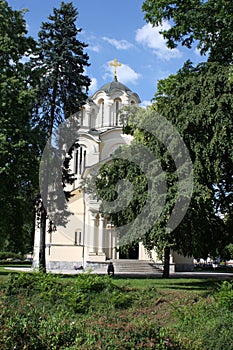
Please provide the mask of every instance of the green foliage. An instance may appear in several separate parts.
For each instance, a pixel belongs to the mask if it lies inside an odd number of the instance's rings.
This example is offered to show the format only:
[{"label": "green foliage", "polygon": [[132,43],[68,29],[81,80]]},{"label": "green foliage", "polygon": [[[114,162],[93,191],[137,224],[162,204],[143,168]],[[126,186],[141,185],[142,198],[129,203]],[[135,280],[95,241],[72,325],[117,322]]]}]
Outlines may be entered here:
[{"label": "green foliage", "polygon": [[74,282],[63,284],[58,276],[41,272],[36,274],[22,274],[11,275],[4,287],[6,295],[11,296],[14,300],[14,296],[21,293],[29,297],[38,298],[46,303],[54,302],[59,307],[66,307],[77,312],[84,312],[88,310],[90,305],[90,299],[93,293],[99,293],[106,288],[110,289],[111,285],[111,281],[108,277],[104,279],[96,275],[80,274]]},{"label": "green foliage", "polygon": [[[37,207],[38,215],[42,230],[41,239],[40,264],[46,271],[45,251],[46,217],[49,219],[51,226],[65,225],[67,216],[71,215],[64,203],[64,194],[68,199],[71,192],[65,191],[59,196],[61,187],[68,183],[72,185],[74,177],[69,168],[69,162],[71,155],[67,157],[67,153],[75,141],[77,143],[77,132],[75,138],[71,134],[72,128],[66,129],[66,137],[60,135],[64,132],[65,126],[56,129],[66,119],[75,113],[79,112],[81,107],[86,102],[88,88],[90,84],[90,79],[84,73],[85,67],[89,65],[88,60],[88,56],[84,51],[87,45],[76,38],[82,30],[77,28],[76,23],[78,12],[71,2],[67,3],[61,1],[60,8],[53,8],[53,14],[48,17],[48,21],[42,23],[40,32],[38,34],[38,43],[32,65],[32,69],[36,72],[39,78],[37,98],[34,111],[34,121],[39,124],[46,135],[47,147],[47,151],[40,174],[40,189],[42,200]],[[76,122],[73,129],[78,129],[79,122]],[[56,170],[62,168],[62,175]],[[50,192],[48,197],[48,190],[50,187]],[[62,158],[66,161],[61,162]],[[53,135],[53,141],[50,140]],[[66,145],[68,149],[64,149]]]},{"label": "green foliage", "polygon": [[[121,197],[120,204],[117,200],[115,203],[114,210],[109,214],[107,205],[106,209],[103,202],[102,207],[102,212],[110,215],[110,219],[116,227],[126,224],[136,218],[141,211],[147,199],[147,184],[146,177],[138,166],[132,162],[127,161],[123,159],[115,159],[112,163],[104,165],[100,170],[95,180],[95,187],[97,190],[98,197],[105,201],[113,201],[117,198],[116,183],[122,180],[128,181],[133,187],[133,196],[129,206],[125,205],[126,209],[119,211],[117,206],[121,205],[123,208],[125,204],[131,196],[131,187],[119,189],[117,190],[125,197]],[[134,150],[133,149],[129,151],[133,154]]]},{"label": "green foliage", "polygon": [[[197,41],[201,54],[208,54],[208,62],[193,68],[189,60],[178,73],[158,82],[158,88],[155,98],[156,103],[153,108],[164,116],[175,125],[187,146],[193,163],[194,173],[194,192],[190,206],[185,218],[177,230],[177,249],[182,244],[182,251],[185,255],[192,250],[194,256],[201,256],[206,257],[209,252],[214,256],[222,251],[227,244],[232,243],[230,232],[232,217],[232,201],[233,197],[232,178],[233,161],[232,126],[232,74],[233,30],[233,9],[232,2],[225,0],[197,0],[177,1],[161,0],[157,1],[145,0],[142,7],[145,14],[145,19],[153,25],[158,25],[168,20],[170,27],[160,31],[167,40],[167,47],[174,48],[179,43],[189,48],[193,47]],[[224,216],[226,220],[220,219],[220,212]],[[182,241],[187,243],[185,247]]]},{"label": "green foliage", "polygon": [[[232,192],[233,147],[231,134],[232,130],[232,85],[228,79],[228,67],[215,63],[209,63],[193,67],[189,61],[175,74],[159,82],[158,91],[155,96],[156,103],[154,107],[176,126],[188,149],[193,163],[194,177],[194,192],[190,207],[180,228],[182,232],[186,231],[194,248],[193,252],[194,256],[205,256],[209,253],[216,256],[216,248],[219,254],[227,244],[231,242],[230,227],[225,220],[220,219],[219,213],[228,218],[232,217]],[[202,240],[202,247],[198,242]]]},{"label": "green foliage", "polygon": [[174,349],[173,345],[168,336],[166,329],[156,327],[154,323],[144,320],[144,322],[130,321],[122,316],[119,317],[115,317],[111,319],[102,318],[96,322],[95,321],[88,325],[88,333],[85,334],[84,339],[77,344],[79,349],[92,349],[115,350],[128,349],[126,350],[135,349],[155,349],[159,350]]},{"label": "green foliage", "polygon": [[233,258],[233,244],[231,243],[229,244],[225,247],[221,253],[221,258],[227,260],[229,260]]},{"label": "green foliage", "polygon": [[175,337],[180,345],[180,349],[185,349],[196,350],[200,349],[207,350],[233,350],[233,326],[232,328],[233,315],[232,309],[233,293],[232,282],[224,281],[214,296],[206,299],[202,299],[191,305],[184,307],[181,309],[177,310],[177,316],[179,320],[177,324],[177,333]]},{"label": "green foliage", "polygon": [[11,260],[16,259],[20,259],[20,260],[22,259],[22,255],[20,254],[19,254],[12,252],[0,252],[0,261],[2,260],[13,259]]},{"label": "green foliage", "polygon": [[209,60],[221,62],[224,64],[232,62],[233,42],[233,9],[232,2],[227,0],[209,0],[205,1],[199,0],[174,1],[168,0],[145,0],[143,4],[142,8],[145,13],[145,19],[153,25],[161,24],[164,20],[172,23],[171,27],[162,31],[163,35],[167,39],[167,43],[170,48],[176,47],[179,42],[190,49],[198,40],[198,47],[202,55],[209,54]]},{"label": "green foliage", "polygon": [[[144,299],[140,298],[142,292],[118,287],[108,276],[101,276],[86,274],[80,274],[73,279],[61,278],[59,276],[41,273],[19,274],[11,277],[5,284],[0,297],[1,314],[0,319],[0,346],[2,350],[40,349],[44,350],[57,349],[117,349],[156,349],[160,350],[175,349],[166,328],[160,327],[152,321],[147,320],[145,315],[138,310],[139,303],[139,308],[147,306],[146,300],[151,299],[156,294],[154,289],[145,290]],[[125,312],[133,303],[137,309],[133,310],[128,316]]]},{"label": "green foliage", "polygon": [[88,60],[88,56],[83,50],[88,46],[77,39],[77,35],[82,31],[76,27],[76,21],[78,16],[78,12],[71,2],[69,3],[62,2],[59,8],[54,8],[53,14],[49,16],[47,22],[42,23],[38,38],[37,55],[34,60],[35,69],[39,70],[40,80],[38,95],[38,102],[37,111],[39,111],[40,121],[44,126],[48,132],[48,136],[51,136],[53,129],[68,117],[77,112],[87,99],[87,91],[90,84],[90,79],[84,75],[85,66],[89,65]]},{"label": "green foliage", "polygon": [[231,281],[224,281],[221,285],[217,293],[216,294],[215,298],[217,302],[217,306],[226,308],[232,312],[233,312],[233,282]]},{"label": "green foliage", "polygon": [[[181,234],[179,231],[170,229],[169,220],[178,198],[182,201],[189,200],[189,194],[193,185],[187,178],[192,172],[188,165],[189,161],[180,150],[180,140],[178,135],[171,130],[171,126],[165,125],[165,120],[151,108],[130,107],[123,109],[121,117],[124,127],[124,131],[131,135],[135,138],[130,145],[116,152],[112,161],[102,166],[95,178],[95,183],[97,195],[102,201],[101,211],[109,216],[110,221],[114,224],[119,235],[121,245],[142,241],[149,252],[155,248],[162,255],[166,246],[169,257],[169,248],[178,249],[192,256],[192,245],[186,231]],[[128,186],[119,187],[122,180],[128,181]],[[179,206],[177,217],[182,213],[184,206]],[[180,181],[182,175],[184,180]],[[109,200],[111,205],[109,211]]]},{"label": "green foliage", "polygon": [[31,124],[31,116],[36,94],[36,81],[33,70],[31,71],[29,62],[30,56],[34,51],[36,45],[34,40],[27,35],[26,24],[23,16],[25,12],[19,11],[15,11],[8,5],[6,1],[0,1],[0,179],[1,183],[0,194],[0,246],[1,250],[10,250],[23,253],[32,250],[32,239],[34,208],[34,195],[38,187],[38,156],[39,152],[38,145],[40,139],[38,128]]},{"label": "green foliage", "polygon": [[63,310],[63,312],[58,311],[53,314],[51,313],[47,314],[45,310],[43,311],[39,309],[36,305],[26,301],[22,298],[18,298],[17,303],[14,303],[14,309],[9,304],[6,308],[6,303],[2,303],[0,322],[1,326],[1,338],[0,343],[1,349],[7,349],[11,350],[16,349],[60,349],[62,346],[65,347],[74,343],[79,331],[72,323],[72,322]]}]

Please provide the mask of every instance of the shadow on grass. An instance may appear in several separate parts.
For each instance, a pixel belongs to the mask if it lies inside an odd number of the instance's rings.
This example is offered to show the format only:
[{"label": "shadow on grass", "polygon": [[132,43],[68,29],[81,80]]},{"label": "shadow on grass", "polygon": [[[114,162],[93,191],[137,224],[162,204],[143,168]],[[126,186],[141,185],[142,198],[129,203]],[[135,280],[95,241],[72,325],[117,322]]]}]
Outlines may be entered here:
[{"label": "shadow on grass", "polygon": [[177,278],[179,277],[174,278],[164,279],[161,277],[154,278],[152,277],[145,278],[141,277],[142,278],[128,277],[124,277],[114,277],[114,280],[122,285],[127,284],[127,283],[138,288],[144,288],[148,286],[152,286],[159,289],[170,290],[194,291],[207,292],[207,293],[216,291],[222,281],[217,278],[200,278],[202,279],[194,278]]}]

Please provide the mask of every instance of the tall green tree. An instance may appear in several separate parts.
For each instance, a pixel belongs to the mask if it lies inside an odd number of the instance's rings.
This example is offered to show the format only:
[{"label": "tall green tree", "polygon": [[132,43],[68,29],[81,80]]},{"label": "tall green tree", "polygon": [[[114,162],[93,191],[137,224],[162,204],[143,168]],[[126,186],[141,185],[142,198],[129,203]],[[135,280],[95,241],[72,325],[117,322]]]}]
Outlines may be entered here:
[{"label": "tall green tree", "polygon": [[201,256],[206,256],[208,252],[214,255],[232,241],[229,229],[229,222],[232,218],[233,188],[232,178],[233,160],[233,144],[232,135],[233,123],[232,119],[233,105],[232,95],[233,91],[232,83],[229,79],[229,67],[211,62],[194,67],[188,61],[176,75],[172,75],[158,83],[158,90],[155,97],[156,103],[153,107],[161,113],[177,127],[189,150],[193,164],[195,185],[192,204],[187,214],[187,219],[183,224],[183,229],[187,229],[188,232],[195,231],[197,235],[202,235],[203,244],[195,247],[194,254]]},{"label": "tall green tree", "polygon": [[167,40],[167,47],[174,48],[180,43],[184,46],[190,48],[197,43],[201,53],[208,56],[208,62],[193,68],[189,61],[176,75],[172,75],[158,83],[158,90],[155,96],[155,102],[154,109],[161,113],[177,127],[189,150],[194,166],[194,178],[195,182],[193,198],[185,219],[178,228],[182,240],[184,231],[191,237],[194,232],[196,237],[196,242],[200,241],[197,237],[202,236],[202,245],[189,242],[193,247],[193,254],[205,256],[209,253],[221,252],[223,248],[231,239],[229,228],[232,221],[232,83],[232,62],[233,42],[232,38],[233,20],[233,7],[232,2],[225,0],[199,0],[177,1],[161,0],[157,1],[145,0],[142,7],[145,14],[145,19],[153,25],[161,24],[165,20],[169,21],[172,28],[160,31]]},{"label": "tall green tree", "polygon": [[233,6],[232,1],[226,0],[187,0],[183,1],[159,0],[146,0],[143,4],[142,8],[145,13],[145,19],[153,25],[161,24],[164,20],[168,20],[171,24],[171,28],[167,30],[162,30],[163,36],[167,39],[167,43],[170,48],[175,48],[178,42],[189,48],[197,41],[201,54],[208,54],[210,61],[217,61],[226,64],[232,62],[233,44]]},{"label": "tall green tree", "polygon": [[[88,59],[88,55],[83,51],[88,45],[78,40],[77,36],[81,31],[76,25],[76,21],[78,16],[78,12],[71,2],[67,3],[62,2],[59,8],[53,10],[53,14],[48,17],[48,22],[42,23],[41,29],[38,35],[38,42],[37,55],[34,61],[34,65],[40,76],[39,90],[37,98],[38,102],[36,108],[36,120],[47,134],[47,140],[51,139],[55,129],[59,124],[76,112],[80,110],[81,106],[86,102],[88,88],[90,84],[90,80],[85,74],[85,67],[89,66]],[[47,214],[46,207],[47,204],[42,206],[41,217],[41,224],[42,228],[41,243],[42,247],[40,256],[42,268],[46,268],[45,255],[45,235]],[[45,171],[44,178],[43,198],[47,201],[48,189],[48,172]],[[65,173],[68,177],[68,172]]]},{"label": "tall green tree", "polygon": [[34,218],[34,195],[38,188],[38,180],[37,176],[38,168],[38,149],[37,145],[38,135],[38,128],[33,126],[31,122],[33,105],[36,94],[35,80],[28,61],[35,48],[35,41],[27,35],[26,25],[23,11],[15,11],[10,7],[6,1],[1,0],[0,3],[0,179],[1,183],[0,192],[0,249],[5,249],[23,253],[28,250],[30,245],[32,250],[32,237]]},{"label": "tall green tree", "polygon": [[[155,248],[160,256],[164,256],[164,277],[169,277],[169,260],[171,248],[192,255],[192,249],[191,238],[184,234],[181,241],[176,227],[185,214],[192,190],[192,169],[189,158],[185,152],[182,142],[174,129],[156,112],[151,108],[144,109],[137,107],[125,108],[123,115],[124,132],[131,134],[134,138],[130,146],[116,152],[114,159],[109,163],[101,167],[95,178],[96,191],[101,203],[101,210],[115,226],[120,238],[120,245],[129,244],[142,241],[149,252]],[[121,181],[126,181],[126,185],[119,185]]]}]

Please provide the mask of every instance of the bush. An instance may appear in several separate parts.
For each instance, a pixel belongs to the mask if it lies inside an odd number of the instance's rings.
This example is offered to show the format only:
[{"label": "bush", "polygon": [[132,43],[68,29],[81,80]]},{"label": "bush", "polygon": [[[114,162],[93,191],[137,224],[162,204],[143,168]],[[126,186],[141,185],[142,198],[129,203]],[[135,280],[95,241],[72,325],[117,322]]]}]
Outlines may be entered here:
[{"label": "bush", "polygon": [[233,350],[233,282],[224,281],[214,296],[206,299],[202,299],[196,303],[188,307],[184,307],[178,310],[177,315],[179,320],[176,327],[177,331],[175,337],[179,344],[181,349],[194,350]]},{"label": "bush", "polygon": [[17,259],[22,260],[23,258],[21,254],[19,254],[11,252],[0,252],[0,261],[3,260],[7,261],[7,259],[11,259],[12,260]]},{"label": "bush", "polygon": [[76,342],[77,349],[83,350],[92,349],[110,350],[137,349],[155,349],[159,350],[174,349],[178,349],[172,343],[168,336],[168,332],[165,328],[159,327],[152,323],[145,320],[138,320],[125,318],[123,315],[118,317],[110,318],[103,317],[98,320],[87,323],[83,338]]},{"label": "bush", "polygon": [[85,313],[97,306],[97,302],[99,301],[99,295],[102,291],[105,298],[103,302],[106,308],[106,300],[115,307],[130,306],[130,296],[117,287],[112,284],[112,279],[107,276],[102,277],[97,275],[87,274],[79,274],[74,280],[62,281],[58,275],[48,274],[42,273],[27,273],[12,274],[3,287],[6,295],[12,298],[13,303],[14,296],[20,294],[26,297],[31,297],[33,301],[39,299],[39,300],[47,303],[51,303],[57,307],[62,307],[73,311],[77,313]]},{"label": "bush", "polygon": [[160,327],[147,319],[145,315],[138,310],[137,314],[134,309],[128,311],[127,309],[135,300],[139,300],[139,291],[122,289],[113,284],[113,280],[107,276],[102,277],[96,275],[82,274],[72,279],[62,279],[56,275],[37,273],[23,274],[12,275],[4,285],[4,289],[0,297],[0,350],[55,350],[100,349],[104,350],[143,349],[155,349],[159,350],[178,349],[174,347],[166,329]]},{"label": "bush", "polygon": [[19,295],[17,302],[17,308],[1,304],[1,309],[0,323],[1,327],[0,332],[0,346],[1,350],[19,350],[23,349],[28,350],[42,350],[75,349],[86,350],[99,349],[103,350],[144,349],[155,349],[159,350],[176,349],[169,338],[167,329],[159,328],[154,324],[145,320],[141,320],[129,319],[123,316],[109,318],[105,316],[99,317],[97,315],[87,316],[81,318],[73,315],[71,313],[45,309],[41,312],[36,304],[31,304],[23,299]]},{"label": "bush", "polygon": [[216,294],[215,297],[217,304],[220,307],[225,307],[228,309],[233,311],[233,282],[228,281],[224,281],[221,285]]},{"label": "bush", "polygon": [[[77,327],[74,326],[70,319],[69,315],[63,312],[55,311],[51,312],[45,308],[43,312],[36,304],[32,304],[19,296],[14,306],[6,305],[2,305],[0,320],[1,329],[0,346],[1,350],[19,350],[23,349],[28,350],[38,349],[42,350],[57,349],[65,348],[65,346],[72,345],[74,344],[77,335],[79,331]],[[15,307],[17,303],[17,309]]]}]

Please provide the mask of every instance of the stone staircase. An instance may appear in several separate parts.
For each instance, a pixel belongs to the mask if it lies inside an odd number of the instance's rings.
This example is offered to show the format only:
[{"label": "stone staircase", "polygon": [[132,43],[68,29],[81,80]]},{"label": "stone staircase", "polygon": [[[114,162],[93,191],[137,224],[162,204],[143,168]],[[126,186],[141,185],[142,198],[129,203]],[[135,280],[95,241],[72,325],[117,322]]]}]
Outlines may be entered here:
[{"label": "stone staircase", "polygon": [[115,272],[115,274],[121,275],[125,274],[130,275],[152,275],[159,274],[163,273],[150,262],[145,260],[122,259],[118,260],[112,260],[114,266]]}]

